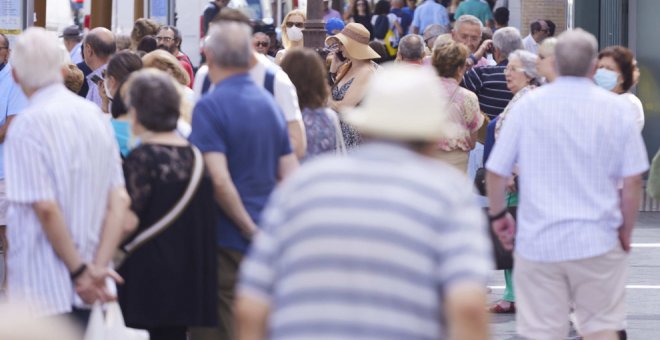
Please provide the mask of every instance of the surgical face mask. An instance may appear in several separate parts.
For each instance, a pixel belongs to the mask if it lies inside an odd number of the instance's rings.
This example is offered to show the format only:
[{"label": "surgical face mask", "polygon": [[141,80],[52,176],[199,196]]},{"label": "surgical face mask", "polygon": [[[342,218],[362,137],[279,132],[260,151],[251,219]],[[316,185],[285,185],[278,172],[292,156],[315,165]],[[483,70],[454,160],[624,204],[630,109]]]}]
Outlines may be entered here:
[{"label": "surgical face mask", "polygon": [[302,29],[295,26],[294,26],[290,28],[287,28],[287,37],[288,37],[290,41],[301,41],[303,38],[303,34]]},{"label": "surgical face mask", "polygon": [[609,91],[611,91],[617,86],[619,74],[616,72],[603,68],[599,68],[596,72],[594,79],[595,83],[599,86]]},{"label": "surgical face mask", "polygon": [[108,99],[112,100],[113,98],[113,96],[108,86],[108,79],[106,78],[107,79],[103,82],[105,93]]}]

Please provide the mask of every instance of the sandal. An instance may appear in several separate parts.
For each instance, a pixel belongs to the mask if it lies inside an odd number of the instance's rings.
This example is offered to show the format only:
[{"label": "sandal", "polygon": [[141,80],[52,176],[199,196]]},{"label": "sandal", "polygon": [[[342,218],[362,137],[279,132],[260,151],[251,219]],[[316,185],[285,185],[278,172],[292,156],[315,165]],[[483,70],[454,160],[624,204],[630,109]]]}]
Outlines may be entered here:
[{"label": "sandal", "polygon": [[516,313],[515,302],[511,302],[511,304],[509,308],[502,307],[499,303],[495,303],[487,309],[489,313],[498,314],[514,314]]}]

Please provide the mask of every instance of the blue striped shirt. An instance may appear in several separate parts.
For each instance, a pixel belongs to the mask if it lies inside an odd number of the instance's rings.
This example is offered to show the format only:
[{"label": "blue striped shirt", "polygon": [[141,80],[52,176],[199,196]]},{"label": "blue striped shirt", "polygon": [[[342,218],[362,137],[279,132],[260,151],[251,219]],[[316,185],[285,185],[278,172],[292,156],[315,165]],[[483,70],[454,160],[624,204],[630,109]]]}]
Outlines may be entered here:
[{"label": "blue striped shirt", "polygon": [[117,145],[108,119],[104,118],[97,106],[68,91],[61,83],[40,89],[29,99],[27,108],[13,121],[6,138],[4,153],[7,193],[9,204],[7,234],[9,243],[8,266],[8,298],[13,301],[26,301],[36,315],[46,315],[68,313],[73,305],[82,306],[82,302],[76,294],[66,266],[53,249],[31,204],[41,201],[55,201],[59,206],[72,240],[83,261],[91,262],[95,256],[101,236],[101,230],[107,207],[109,191],[124,184]]},{"label": "blue striped shirt", "polygon": [[487,114],[492,119],[499,115],[509,103],[513,96],[512,92],[507,87],[504,71],[509,61],[505,60],[494,66],[474,67],[465,73],[462,85],[469,90],[477,94],[479,101],[481,110]]},{"label": "blue striped shirt", "polygon": [[271,306],[268,335],[273,339],[439,339],[444,337],[442,296],[449,287],[466,281],[484,283],[491,265],[490,244],[487,237],[483,214],[473,200],[469,180],[448,166],[426,158],[399,146],[379,143],[366,145],[348,157],[338,158],[324,156],[307,164],[274,193],[262,219],[263,231],[258,234],[248,256],[242,266],[238,293],[262,300]]}]

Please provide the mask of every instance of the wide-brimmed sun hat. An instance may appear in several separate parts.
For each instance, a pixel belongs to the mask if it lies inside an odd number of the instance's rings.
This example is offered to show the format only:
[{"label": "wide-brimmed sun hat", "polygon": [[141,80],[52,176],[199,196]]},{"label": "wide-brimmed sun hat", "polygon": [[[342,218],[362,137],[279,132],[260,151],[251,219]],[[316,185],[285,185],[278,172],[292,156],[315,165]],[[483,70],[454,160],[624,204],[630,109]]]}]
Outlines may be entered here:
[{"label": "wide-brimmed sun hat", "polygon": [[370,59],[379,59],[381,56],[369,47],[370,33],[363,25],[356,23],[348,23],[341,32],[333,36],[326,38],[326,44],[331,45],[339,41],[345,48],[346,52],[351,59],[361,60]]},{"label": "wide-brimmed sun hat", "polygon": [[417,66],[397,63],[384,66],[373,76],[369,83],[366,94],[361,106],[351,109],[345,110],[344,115],[345,121],[356,128],[363,134],[371,137],[402,141],[425,141],[434,142],[444,138],[453,138],[458,130],[457,126],[450,120],[447,102],[448,97],[438,77],[426,68]]}]

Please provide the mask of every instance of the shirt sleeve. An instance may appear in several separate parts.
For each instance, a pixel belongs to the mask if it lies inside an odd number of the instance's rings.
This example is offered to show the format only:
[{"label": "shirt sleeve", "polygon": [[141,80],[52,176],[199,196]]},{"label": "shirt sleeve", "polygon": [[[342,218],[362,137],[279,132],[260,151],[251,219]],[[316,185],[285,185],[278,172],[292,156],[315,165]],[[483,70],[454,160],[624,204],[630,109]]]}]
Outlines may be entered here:
[{"label": "shirt sleeve", "polygon": [[479,104],[478,99],[474,93],[470,92],[466,92],[465,100],[464,104],[465,116],[465,120],[467,129],[472,133],[477,132],[481,127],[484,121],[484,117],[481,113]]},{"label": "shirt sleeve", "polygon": [[[19,203],[32,203],[40,201],[48,201],[55,200],[55,184],[54,179],[48,168],[50,160],[48,153],[43,144],[34,138],[34,132],[29,133],[18,126],[14,126],[10,129],[4,144],[4,162],[5,178],[7,189],[7,198],[11,201]],[[34,129],[39,127],[30,127]]]},{"label": "shirt sleeve", "polygon": [[[413,14],[412,26],[416,27],[419,29],[421,29],[421,25],[420,11],[418,10],[416,10]],[[420,31],[419,34],[423,34],[424,33]]]},{"label": "shirt sleeve", "polygon": [[475,66],[465,73],[463,80],[463,84],[465,88],[477,94],[480,92],[483,85],[477,68]]},{"label": "shirt sleeve", "polygon": [[189,137],[189,141],[204,153],[209,152],[215,152],[226,153],[227,147],[227,142],[226,134],[224,130],[224,126],[220,120],[219,116],[216,111],[215,117],[212,116],[213,112],[212,111],[205,102],[200,102],[195,108],[193,112],[192,125],[192,131]]},{"label": "shirt sleeve", "polygon": [[440,18],[438,18],[438,23],[444,26],[448,26],[450,23],[449,16],[447,11],[443,6],[440,13]]},{"label": "shirt sleeve", "polygon": [[624,128],[627,134],[621,156],[622,160],[621,177],[627,177],[641,174],[649,169],[649,165],[647,153],[643,139],[641,134],[635,125],[632,123],[633,119],[629,119],[630,123],[628,129]]},{"label": "shirt sleeve", "polygon": [[487,169],[501,176],[507,177],[511,175],[514,165],[516,162],[519,154],[520,140],[524,126],[523,121],[523,117],[526,106],[523,99],[512,108],[507,117],[506,125],[504,124],[486,164]]},{"label": "shirt sleeve", "polygon": [[288,122],[302,120],[302,116],[298,100],[297,92],[295,87],[286,73],[281,70],[277,70],[275,78],[275,83],[274,96],[277,103],[280,107],[284,115],[285,120]]},{"label": "shirt sleeve", "polygon": [[13,86],[9,93],[7,100],[8,101],[7,106],[7,116],[12,116],[17,114],[21,111],[27,107],[27,99],[21,89],[17,86]]}]

